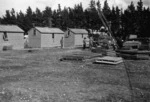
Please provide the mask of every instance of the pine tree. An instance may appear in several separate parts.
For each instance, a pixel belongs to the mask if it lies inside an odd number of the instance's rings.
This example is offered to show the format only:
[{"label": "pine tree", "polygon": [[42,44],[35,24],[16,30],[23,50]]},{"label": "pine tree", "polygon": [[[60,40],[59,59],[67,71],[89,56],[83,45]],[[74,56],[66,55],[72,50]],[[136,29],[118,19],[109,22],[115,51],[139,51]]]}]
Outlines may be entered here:
[{"label": "pine tree", "polygon": [[4,24],[16,24],[16,20],[15,11],[12,7],[12,10],[11,11],[7,10],[6,9],[6,13],[4,17],[3,15],[3,20],[1,22]]},{"label": "pine tree", "polygon": [[25,31],[26,31],[25,27],[26,28],[25,16],[21,10],[18,14],[17,12],[17,25]]},{"label": "pine tree", "polygon": [[32,19],[32,17],[33,13],[31,7],[29,6],[26,11],[26,17],[28,17],[31,21]]},{"label": "pine tree", "polygon": [[74,28],[75,27],[74,20],[74,9],[73,9],[69,7],[68,10],[69,8],[69,20],[70,18],[69,26],[70,28]]},{"label": "pine tree", "polygon": [[95,6],[96,6],[95,0],[91,0],[90,3],[90,8],[91,10],[95,10]]},{"label": "pine tree", "polygon": [[69,27],[70,19],[69,20],[69,15],[68,8],[64,7],[63,11],[62,12],[62,22],[63,20],[62,24],[62,28],[63,30],[67,30],[67,27]]},{"label": "pine tree", "polygon": [[90,24],[89,23],[89,28],[93,29],[97,29],[97,31],[100,27],[102,23],[101,22],[99,18],[98,13],[96,9],[96,2],[93,0],[91,0],[90,5],[89,9],[88,7],[87,9],[88,13],[87,13],[89,16],[86,15],[87,18],[88,16],[88,21]]},{"label": "pine tree", "polygon": [[16,24],[16,14],[14,9],[13,7],[10,13],[11,13],[11,24]]},{"label": "pine tree", "polygon": [[40,26],[42,26],[43,19],[43,15],[41,11],[39,10],[41,9],[36,8],[34,20],[33,22],[35,22],[35,25]]},{"label": "pine tree", "polygon": [[83,28],[84,24],[84,20],[85,18],[83,10],[82,3],[81,3],[77,5],[75,5],[74,9],[73,13],[74,11],[74,23],[76,28]]},{"label": "pine tree", "polygon": [[84,11],[85,21],[85,27],[89,29],[91,29],[91,26],[90,22],[91,20],[89,15],[90,13],[87,9]]},{"label": "pine tree", "polygon": [[104,3],[104,5],[103,10],[102,10],[106,18],[110,21],[110,17],[111,11],[109,6],[107,0],[105,0]]},{"label": "pine tree", "polygon": [[58,4],[58,7],[56,15],[56,19],[57,27],[62,28],[62,13],[61,6],[62,5]]},{"label": "pine tree", "polygon": [[58,18],[57,13],[57,11],[55,9],[52,14],[52,17],[53,21],[52,19],[53,27],[58,27],[57,16]]},{"label": "pine tree", "polygon": [[44,11],[43,12],[43,23],[42,21],[43,25],[44,26],[48,26],[52,27],[53,26],[52,21],[52,11],[50,7],[46,7]]},{"label": "pine tree", "polygon": [[118,30],[117,18],[116,11],[115,7],[113,5],[112,9],[111,16],[110,15],[111,19],[112,24],[110,25],[112,25],[111,28],[112,32],[116,37],[116,34]]},{"label": "pine tree", "polygon": [[142,12],[143,8],[143,4],[142,0],[141,0],[137,2],[137,11]]},{"label": "pine tree", "polygon": [[140,2],[137,2],[137,8],[136,17],[137,17],[136,21],[137,19],[136,24],[136,30],[140,37],[141,36],[145,36],[143,34],[144,30],[143,32],[144,26],[144,22],[143,9],[143,4],[142,0],[138,1]]},{"label": "pine tree", "polygon": [[24,30],[25,28],[25,32],[26,32],[33,27],[33,22],[34,24],[33,19],[33,13],[31,7],[29,6],[26,11],[25,18],[24,20],[25,24],[24,23],[25,27]]},{"label": "pine tree", "polygon": [[6,13],[4,17],[3,15],[3,19],[2,23],[5,24],[11,24],[11,15],[9,10],[6,10]]}]

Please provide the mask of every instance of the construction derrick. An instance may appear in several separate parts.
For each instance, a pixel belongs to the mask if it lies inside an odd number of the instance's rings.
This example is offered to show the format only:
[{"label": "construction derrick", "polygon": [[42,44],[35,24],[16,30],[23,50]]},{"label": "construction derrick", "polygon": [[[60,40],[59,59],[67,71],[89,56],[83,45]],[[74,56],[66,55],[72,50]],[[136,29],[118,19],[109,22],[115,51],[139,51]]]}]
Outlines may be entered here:
[{"label": "construction derrick", "polygon": [[97,3],[97,9],[98,15],[100,19],[101,20],[104,27],[106,28],[108,35],[112,40],[113,41],[116,48],[115,49],[119,48],[118,47],[117,42],[116,44],[116,40],[112,33],[110,26],[108,23],[108,21],[103,13],[101,9],[101,7],[100,3]]}]

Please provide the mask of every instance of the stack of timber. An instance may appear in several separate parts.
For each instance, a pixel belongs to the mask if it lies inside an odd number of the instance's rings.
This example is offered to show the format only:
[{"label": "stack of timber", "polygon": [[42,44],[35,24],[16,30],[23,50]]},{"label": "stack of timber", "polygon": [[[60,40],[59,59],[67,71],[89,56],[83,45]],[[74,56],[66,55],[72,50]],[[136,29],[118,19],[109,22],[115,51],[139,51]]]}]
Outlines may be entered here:
[{"label": "stack of timber", "polygon": [[95,59],[95,63],[104,64],[108,64],[115,65],[123,62],[122,58],[120,57],[115,57],[107,56],[103,56],[105,57],[100,57]]},{"label": "stack of timber", "polygon": [[126,59],[130,59],[141,60],[149,60],[150,51],[146,50],[140,50],[142,51],[138,50],[117,50],[116,53],[117,51],[117,56],[120,56]]},{"label": "stack of timber", "polygon": [[133,39],[134,38],[130,39],[127,41],[123,43],[123,48],[120,48],[122,49],[115,51],[117,52],[117,56],[120,56],[127,59],[143,60],[149,60],[150,50],[150,39],[148,38],[135,38]]}]

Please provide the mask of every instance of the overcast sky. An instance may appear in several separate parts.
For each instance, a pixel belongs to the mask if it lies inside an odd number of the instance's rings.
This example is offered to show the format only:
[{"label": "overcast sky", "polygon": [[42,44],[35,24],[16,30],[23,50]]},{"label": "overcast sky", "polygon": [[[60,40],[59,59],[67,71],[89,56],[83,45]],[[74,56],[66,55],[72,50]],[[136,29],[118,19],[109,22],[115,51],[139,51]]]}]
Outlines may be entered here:
[{"label": "overcast sky", "polygon": [[[80,4],[78,3],[82,2],[83,7],[86,8],[88,7],[91,0],[0,0],[0,16],[1,18],[3,14],[4,15],[6,10],[12,10],[10,9],[14,8],[16,12],[19,12],[20,10],[24,12],[25,14],[26,9],[30,6],[34,12],[37,7],[42,11],[44,10],[46,6],[48,6],[52,8],[53,9],[57,9],[59,3],[60,4],[61,4],[62,9],[64,6],[69,7],[74,7],[75,4]],[[132,1],[135,3],[135,6],[139,0],[112,0],[108,0],[108,2],[110,6],[114,5],[114,6],[118,5],[121,8],[126,8],[128,4],[129,5]],[[141,0],[143,1],[145,6],[149,6],[150,8],[150,0]],[[100,1],[103,5],[103,2],[106,0],[100,0]],[[96,1],[98,0],[94,0]]]}]

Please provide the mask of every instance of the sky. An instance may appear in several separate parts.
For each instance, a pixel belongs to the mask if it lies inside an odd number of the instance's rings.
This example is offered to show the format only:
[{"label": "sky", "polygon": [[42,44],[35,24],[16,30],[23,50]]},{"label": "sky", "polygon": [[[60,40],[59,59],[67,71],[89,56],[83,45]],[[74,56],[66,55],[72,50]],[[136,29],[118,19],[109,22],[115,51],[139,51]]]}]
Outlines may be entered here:
[{"label": "sky", "polygon": [[[11,10],[13,7],[17,13],[18,12],[21,10],[24,14],[26,11],[26,9],[30,6],[34,12],[36,8],[38,8],[42,11],[44,10],[46,6],[48,6],[52,8],[52,9],[56,9],[58,8],[58,4],[60,4],[62,9],[65,7],[74,7],[75,4],[83,3],[82,4],[85,10],[88,7],[91,0],[0,0],[0,17],[4,16],[5,15],[5,11],[7,10]],[[119,7],[124,9],[127,8],[127,7],[131,2],[132,1],[135,3],[135,6],[139,0],[111,0],[107,0],[110,7],[113,6],[119,6]],[[142,0],[144,4],[147,8],[148,5],[150,8],[150,0]],[[106,0],[100,0],[100,1],[103,7],[103,2]],[[98,0],[94,0],[96,1]]]}]

